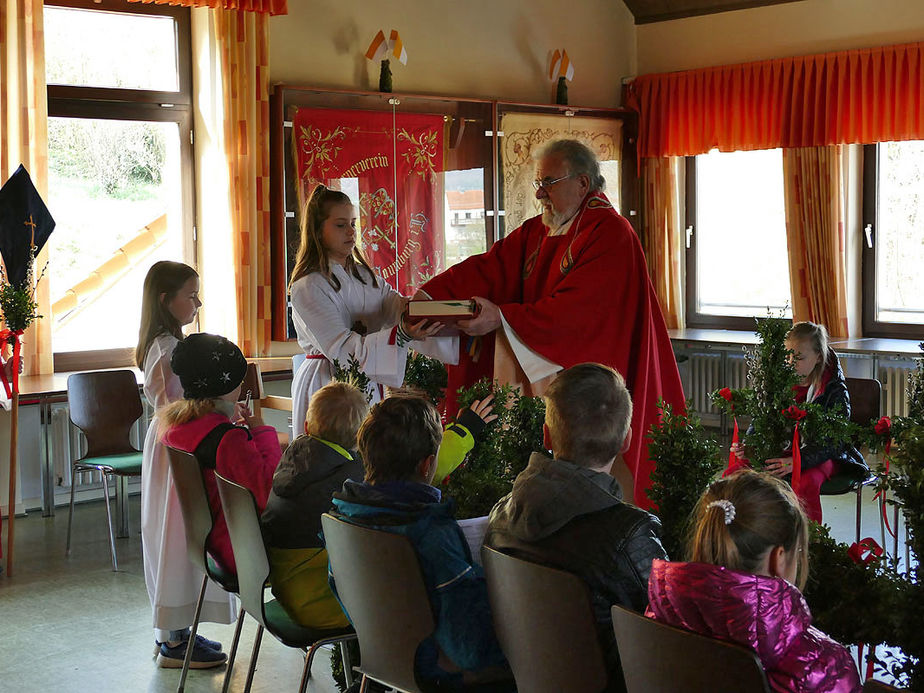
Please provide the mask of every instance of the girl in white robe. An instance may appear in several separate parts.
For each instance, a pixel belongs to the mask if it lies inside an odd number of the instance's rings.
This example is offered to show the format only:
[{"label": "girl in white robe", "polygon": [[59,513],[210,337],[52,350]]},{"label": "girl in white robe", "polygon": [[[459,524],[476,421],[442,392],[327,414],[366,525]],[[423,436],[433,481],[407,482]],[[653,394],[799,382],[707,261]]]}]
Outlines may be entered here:
[{"label": "girl in white robe", "polygon": [[[403,383],[409,342],[434,335],[443,325],[422,321],[409,326],[401,319],[408,300],[375,275],[355,243],[355,208],[347,194],[319,185],[313,192],[302,215],[300,245],[289,286],[293,320],[299,344],[307,356],[294,376],[292,388],[293,426],[296,436],[300,431],[311,395],[333,379],[334,359],[344,368],[348,367],[351,355],[373,383],[373,403],[382,397],[382,386],[400,387]],[[426,351],[446,362],[455,362],[458,350],[453,338],[432,340],[427,350],[418,342],[413,346],[419,351]]]},{"label": "girl in white robe", "polygon": [[[183,520],[169,465],[166,449],[160,441],[156,423],[148,428],[144,444],[142,467],[142,540],[145,580],[152,607],[158,665],[166,667],[182,667],[183,643],[188,639],[202,580],[202,573],[189,561]],[[183,336],[181,328],[192,323],[201,304],[198,298],[199,280],[195,270],[182,263],[163,261],[154,264],[147,274],[144,285],[141,327],[135,357],[145,374],[144,393],[157,412],[170,403],[183,398],[183,388],[170,366],[173,349]],[[230,624],[236,616],[234,597],[210,582],[199,620]],[[226,658],[219,643],[197,636],[193,652],[193,666],[200,668],[221,665]]]}]

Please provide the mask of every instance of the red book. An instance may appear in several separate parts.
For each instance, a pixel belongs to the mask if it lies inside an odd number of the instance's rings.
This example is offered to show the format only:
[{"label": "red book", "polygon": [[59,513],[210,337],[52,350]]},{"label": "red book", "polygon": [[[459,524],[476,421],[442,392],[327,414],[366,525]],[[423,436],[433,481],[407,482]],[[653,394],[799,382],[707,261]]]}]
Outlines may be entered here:
[{"label": "red book", "polygon": [[406,310],[407,322],[412,324],[424,320],[443,323],[444,327],[437,335],[441,336],[458,334],[459,330],[456,324],[461,320],[468,320],[473,318],[478,314],[479,308],[476,302],[470,299],[462,299],[460,300],[413,300],[408,303]]}]

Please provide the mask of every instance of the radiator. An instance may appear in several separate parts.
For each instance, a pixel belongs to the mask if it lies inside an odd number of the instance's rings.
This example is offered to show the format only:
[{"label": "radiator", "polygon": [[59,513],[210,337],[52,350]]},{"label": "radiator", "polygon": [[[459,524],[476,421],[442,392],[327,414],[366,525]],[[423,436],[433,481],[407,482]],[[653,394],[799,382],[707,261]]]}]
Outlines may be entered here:
[{"label": "radiator", "polygon": [[882,414],[890,417],[899,416],[907,416],[909,411],[907,391],[909,374],[914,370],[914,362],[886,361],[879,361],[877,368],[877,379],[882,383]]},{"label": "radiator", "polygon": [[[66,487],[71,485],[73,475],[71,462],[86,453],[86,442],[82,432],[70,423],[69,416],[69,411],[66,407],[52,408],[51,419],[51,450],[53,467],[56,485]],[[76,480],[77,488],[98,486],[102,482],[101,473],[95,471],[78,473]]]},{"label": "radiator", "polygon": [[721,353],[713,352],[690,353],[690,392],[686,393],[687,397],[692,400],[692,408],[701,415],[717,413],[711,401],[710,395],[715,390],[724,386],[723,379],[723,361]]}]

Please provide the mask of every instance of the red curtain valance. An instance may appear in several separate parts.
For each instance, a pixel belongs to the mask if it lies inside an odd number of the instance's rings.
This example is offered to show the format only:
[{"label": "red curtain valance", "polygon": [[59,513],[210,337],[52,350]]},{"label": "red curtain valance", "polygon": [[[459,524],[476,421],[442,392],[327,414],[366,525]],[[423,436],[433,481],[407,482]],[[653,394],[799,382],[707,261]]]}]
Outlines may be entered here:
[{"label": "red curtain valance", "polygon": [[702,154],[714,148],[727,151],[924,139],[924,43],[915,43],[660,74],[642,75],[628,84],[627,103],[640,113],[639,155],[643,157],[681,156]]},{"label": "red curtain valance", "polygon": [[282,15],[287,14],[287,0],[129,0],[129,2],[136,2],[148,4],[158,4],[191,7],[205,7],[215,9],[226,9],[250,11],[273,15]]}]

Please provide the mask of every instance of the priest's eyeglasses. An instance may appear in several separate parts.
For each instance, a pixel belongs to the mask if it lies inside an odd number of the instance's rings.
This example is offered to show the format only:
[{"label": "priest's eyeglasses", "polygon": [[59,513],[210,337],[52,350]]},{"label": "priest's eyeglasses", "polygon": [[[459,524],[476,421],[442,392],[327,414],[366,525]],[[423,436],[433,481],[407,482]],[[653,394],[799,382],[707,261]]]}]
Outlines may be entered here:
[{"label": "priest's eyeglasses", "polygon": [[539,191],[540,189],[547,190],[552,186],[561,181],[573,177],[574,174],[568,174],[553,180],[545,179],[535,179],[532,183],[536,191]]}]

